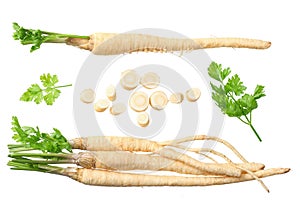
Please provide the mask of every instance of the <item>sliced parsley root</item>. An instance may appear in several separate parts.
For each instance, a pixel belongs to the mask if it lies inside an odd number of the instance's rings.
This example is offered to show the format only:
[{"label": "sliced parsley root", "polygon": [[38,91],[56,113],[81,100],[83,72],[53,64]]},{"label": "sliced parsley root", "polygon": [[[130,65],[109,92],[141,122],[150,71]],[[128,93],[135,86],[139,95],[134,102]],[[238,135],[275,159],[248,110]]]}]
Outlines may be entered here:
[{"label": "sliced parsley root", "polygon": [[44,74],[40,76],[40,80],[44,88],[43,88],[37,84],[33,84],[28,88],[26,92],[24,92],[20,98],[21,102],[22,101],[28,102],[33,101],[37,104],[40,104],[43,100],[48,105],[52,105],[59,96],[61,92],[58,88],[60,88],[72,86],[72,84],[57,86],[58,80],[57,75],[52,75],[48,74]]},{"label": "sliced parsley root", "polygon": [[13,28],[15,31],[12,37],[16,40],[20,40],[21,44],[25,45],[29,45],[32,44],[30,51],[31,52],[35,51],[35,50],[39,49],[42,43],[66,43],[66,40],[70,38],[74,38],[89,39],[89,36],[83,36],[68,34],[63,34],[50,32],[38,30],[28,29],[26,29],[20,26],[16,23],[13,23]]},{"label": "sliced parsley root", "polygon": [[[260,98],[265,96],[264,86],[258,84],[255,89],[253,94],[245,93],[246,87],[240,79],[240,77],[236,74],[231,77],[228,77],[231,72],[230,68],[225,68],[223,69],[221,64],[217,64],[216,62],[212,62],[208,69],[208,73],[210,77],[216,80],[219,84],[218,86],[212,83],[211,82],[211,86],[213,91],[212,96],[213,99],[224,114],[226,114],[230,117],[237,117],[241,121],[246,124],[250,126],[253,131],[260,142],[263,141],[262,140],[254,127],[252,123],[252,111],[258,107],[257,100]],[[227,80],[227,82],[224,81]]]}]

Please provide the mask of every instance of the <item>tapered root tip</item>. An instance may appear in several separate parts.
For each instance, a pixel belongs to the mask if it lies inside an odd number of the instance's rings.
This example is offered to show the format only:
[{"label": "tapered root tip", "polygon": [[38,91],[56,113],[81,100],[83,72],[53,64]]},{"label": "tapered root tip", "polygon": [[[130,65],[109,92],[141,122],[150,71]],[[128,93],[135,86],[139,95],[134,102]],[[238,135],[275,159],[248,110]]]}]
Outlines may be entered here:
[{"label": "tapered root tip", "polygon": [[266,49],[270,47],[272,43],[269,41],[267,42],[266,43]]},{"label": "tapered root tip", "polygon": [[281,171],[282,169],[282,173],[287,173],[292,169],[288,168],[282,168]]}]

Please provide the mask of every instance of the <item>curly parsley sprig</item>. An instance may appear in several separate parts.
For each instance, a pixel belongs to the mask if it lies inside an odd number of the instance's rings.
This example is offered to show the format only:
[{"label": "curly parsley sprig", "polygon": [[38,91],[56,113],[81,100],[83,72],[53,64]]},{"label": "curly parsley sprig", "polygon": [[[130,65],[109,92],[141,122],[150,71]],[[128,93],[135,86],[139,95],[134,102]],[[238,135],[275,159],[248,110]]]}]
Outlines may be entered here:
[{"label": "curly parsley sprig", "polygon": [[[253,131],[260,142],[263,141],[262,140],[254,127],[252,123],[252,111],[258,107],[257,100],[262,97],[266,96],[264,90],[264,86],[258,84],[255,89],[253,94],[249,94],[245,92],[247,88],[240,79],[240,77],[236,74],[228,78],[231,72],[230,68],[225,68],[223,69],[221,64],[217,64],[216,62],[212,62],[208,68],[208,72],[209,76],[219,82],[218,86],[212,83],[210,83],[213,91],[212,96],[213,99],[224,114],[226,114],[230,117],[237,117],[241,121],[246,124],[250,126]],[[227,80],[227,82],[224,81]]]},{"label": "curly parsley sprig", "polygon": [[40,104],[43,100],[48,105],[52,105],[59,96],[61,92],[58,88],[60,88],[72,86],[72,84],[57,86],[55,85],[59,82],[58,81],[57,75],[52,75],[48,73],[49,74],[44,74],[40,76],[40,80],[43,86],[43,87],[37,84],[32,84],[23,94],[20,98],[21,101],[30,102],[28,101],[33,101],[37,104]]}]

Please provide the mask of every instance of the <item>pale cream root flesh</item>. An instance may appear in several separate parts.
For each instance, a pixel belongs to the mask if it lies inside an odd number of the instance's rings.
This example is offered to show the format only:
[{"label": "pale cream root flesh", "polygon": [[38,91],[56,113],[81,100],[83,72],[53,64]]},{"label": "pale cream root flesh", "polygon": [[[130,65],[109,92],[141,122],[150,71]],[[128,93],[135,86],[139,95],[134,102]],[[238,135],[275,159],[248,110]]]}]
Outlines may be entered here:
[{"label": "pale cream root flesh", "polygon": [[182,102],[184,98],[184,95],[181,93],[174,93],[170,95],[169,100],[172,104],[173,103],[178,104]]},{"label": "pale cream root flesh", "polygon": [[225,168],[221,166],[204,163],[197,160],[187,155],[181,153],[174,150],[165,148],[156,142],[148,140],[128,137],[116,137],[110,136],[100,137],[96,136],[94,137],[88,137],[84,138],[76,139],[70,142],[73,148],[79,148],[84,150],[97,151],[131,151],[152,152],[156,153],[166,158],[180,161],[191,166],[210,173],[218,175],[224,175],[240,177],[242,170],[229,166]]},{"label": "pale cream root flesh", "polygon": [[150,120],[149,118],[149,114],[146,112],[140,112],[142,113],[138,113],[137,118],[137,122],[141,127],[145,127],[149,125]]},{"label": "pale cream root flesh", "polygon": [[110,101],[114,101],[116,98],[116,89],[114,85],[109,85],[106,89],[106,95],[107,97]]},{"label": "pale cream root flesh", "polygon": [[141,85],[144,85],[142,86],[148,89],[153,89],[158,87],[160,83],[160,78],[156,73],[152,72],[148,72],[146,73],[142,76],[140,81]]},{"label": "pale cream root flesh", "polygon": [[[183,174],[206,175],[214,175],[190,166],[184,163],[159,156],[158,155],[144,154],[133,153],[124,151],[97,151],[95,152],[83,152],[79,154],[76,158],[76,163],[85,168],[89,168],[123,170],[145,170],[160,171],[158,170],[167,171],[171,171]],[[264,165],[257,163],[236,163],[237,166],[254,172],[263,169]],[[226,167],[230,164],[222,163],[218,165]]]},{"label": "pale cream root flesh", "polygon": [[90,89],[87,89],[83,90],[80,94],[80,100],[84,103],[89,104],[93,102],[95,98],[95,94],[94,90]]},{"label": "pale cream root flesh", "polygon": [[160,110],[164,109],[168,102],[168,99],[166,95],[163,91],[157,91],[153,93],[152,93],[150,97],[150,103],[151,107],[155,109],[156,110]]},{"label": "pale cream root flesh", "polygon": [[147,109],[149,104],[149,100],[148,96],[145,92],[139,91],[135,92],[130,96],[129,102],[129,105],[131,109],[137,112],[141,112],[146,110]]},{"label": "pale cream root flesh", "polygon": [[128,53],[141,51],[144,52],[161,52],[188,51],[200,49],[225,47],[238,48],[263,49],[267,49],[271,46],[271,42],[261,40],[244,38],[209,38],[187,39],[167,38],[150,35],[142,34],[125,34],[103,33],[96,33],[91,35],[89,40],[85,39],[70,38],[66,40],[67,44],[75,46],[92,51],[95,55],[112,55]]},{"label": "pale cream root flesh", "polygon": [[118,115],[126,111],[126,106],[122,103],[117,103],[113,104],[110,108],[110,113],[113,115]]},{"label": "pale cream root flesh", "polygon": [[109,107],[110,103],[107,99],[99,99],[94,105],[94,110],[98,112],[103,112]]},{"label": "pale cream root flesh", "polygon": [[196,101],[200,98],[201,94],[201,92],[199,88],[192,88],[186,91],[186,99],[191,102],[195,102]]},{"label": "pale cream root flesh", "polygon": [[[244,174],[239,177],[194,177],[172,176],[168,176],[150,175],[140,174],[122,173],[109,171],[86,169],[78,168],[73,170],[67,169],[64,175],[66,175],[76,180],[85,184],[91,185],[106,186],[205,186],[227,184],[240,182],[253,180],[254,178],[248,174]],[[272,168],[265,170],[259,171],[254,173],[257,177],[262,178],[275,175],[287,173],[291,169],[285,168]]]},{"label": "pale cream root flesh", "polygon": [[120,83],[124,89],[128,90],[132,90],[138,86],[140,80],[139,76],[136,71],[132,70],[127,70],[123,72],[122,71]]}]

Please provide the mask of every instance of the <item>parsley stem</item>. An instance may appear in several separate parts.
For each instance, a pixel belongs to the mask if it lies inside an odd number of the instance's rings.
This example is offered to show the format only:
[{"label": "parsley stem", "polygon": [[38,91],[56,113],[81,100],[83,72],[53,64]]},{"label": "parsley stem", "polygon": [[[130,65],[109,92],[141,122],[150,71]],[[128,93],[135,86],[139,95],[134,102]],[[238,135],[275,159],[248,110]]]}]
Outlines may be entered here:
[{"label": "parsley stem", "polygon": [[242,119],[240,118],[242,117],[237,117],[239,120],[248,125],[250,124]]},{"label": "parsley stem", "polygon": [[66,85],[58,86],[54,87],[54,89],[58,88],[69,87],[73,85],[71,84]]},{"label": "parsley stem", "polygon": [[251,123],[249,125],[257,137],[260,142],[262,142],[262,140],[255,129]]},{"label": "parsley stem", "polygon": [[8,151],[12,152],[16,152],[27,151],[34,150],[34,148],[22,147],[18,148],[13,148]]},{"label": "parsley stem", "polygon": [[68,164],[73,163],[72,160],[48,160],[50,159],[44,160],[27,160],[19,159],[21,160],[15,159],[18,160],[19,163],[23,163],[36,164]]},{"label": "parsley stem", "polygon": [[41,158],[45,158],[49,159],[49,157],[53,157],[60,158],[70,159],[72,158],[72,154],[56,153],[13,153],[9,154],[9,157],[30,157]]}]

